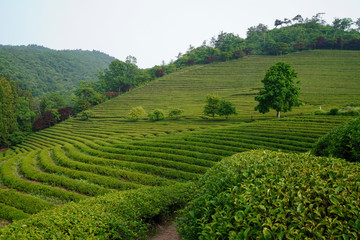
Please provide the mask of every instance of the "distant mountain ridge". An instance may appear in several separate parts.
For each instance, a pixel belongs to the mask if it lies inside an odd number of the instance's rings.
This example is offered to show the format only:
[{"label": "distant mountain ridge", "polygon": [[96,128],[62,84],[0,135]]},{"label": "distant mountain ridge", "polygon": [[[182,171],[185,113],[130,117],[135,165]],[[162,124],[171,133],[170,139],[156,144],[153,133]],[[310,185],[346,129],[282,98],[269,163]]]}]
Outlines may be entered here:
[{"label": "distant mountain ridge", "polygon": [[20,46],[0,45],[0,74],[6,75],[10,75],[11,79],[19,83],[20,88],[24,89],[29,88],[34,96],[40,96],[45,93],[58,91],[68,93],[73,89],[77,87],[79,81],[83,80],[87,81],[95,78],[95,74],[99,68],[106,68],[115,58],[99,51],[77,50],[54,50],[41,46],[36,45]]}]

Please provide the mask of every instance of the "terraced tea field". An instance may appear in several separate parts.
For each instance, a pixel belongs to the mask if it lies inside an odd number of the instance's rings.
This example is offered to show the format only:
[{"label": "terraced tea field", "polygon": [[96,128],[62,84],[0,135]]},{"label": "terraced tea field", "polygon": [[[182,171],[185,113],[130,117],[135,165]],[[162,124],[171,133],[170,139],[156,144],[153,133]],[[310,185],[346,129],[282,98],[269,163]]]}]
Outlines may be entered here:
[{"label": "terraced tea field", "polygon": [[235,153],[260,148],[290,152],[304,152],[309,150],[318,138],[335,126],[352,117],[339,117],[317,116],[308,115],[278,120],[258,121],[248,123],[234,122],[229,123],[212,121],[213,126],[206,121],[199,121],[190,125],[188,121],[164,122],[159,122],[151,124],[147,122],[131,122],[97,119],[84,122],[73,119],[49,129],[44,130],[30,136],[25,143],[14,150],[17,154],[10,154],[1,158],[0,177],[1,181],[0,204],[3,210],[1,216],[3,220],[11,221],[27,217],[42,210],[73,201],[77,201],[115,191],[121,191],[149,186],[164,186],[176,183],[196,180],[218,161]]},{"label": "terraced tea field", "polygon": [[[360,53],[349,51],[309,51],[283,56],[253,56],[231,62],[200,66],[194,66],[164,77],[93,108],[96,117],[86,121],[70,119],[55,126],[32,134],[20,145],[0,154],[0,219],[3,224],[28,217],[43,210],[115,192],[152,187],[170,186],[179,182],[196,181],[210,168],[222,159],[235,153],[255,149],[281,150],[287,152],[306,152],[311,148],[318,138],[334,127],[353,118],[342,116],[317,116],[310,114],[321,105],[324,109],[359,100]],[[280,120],[270,118],[276,114],[272,112],[263,116],[253,111],[255,104],[254,99],[266,70],[271,65],[280,60],[290,62],[299,73],[303,98],[305,105]],[[220,119],[208,120],[200,118],[207,93],[218,93],[222,98],[235,102],[239,115],[226,121]],[[185,110],[185,118],[175,121],[168,120],[156,122],[141,120],[135,123],[125,120],[128,111],[135,106],[143,106],[148,112],[157,108],[165,110],[180,108]]]}]

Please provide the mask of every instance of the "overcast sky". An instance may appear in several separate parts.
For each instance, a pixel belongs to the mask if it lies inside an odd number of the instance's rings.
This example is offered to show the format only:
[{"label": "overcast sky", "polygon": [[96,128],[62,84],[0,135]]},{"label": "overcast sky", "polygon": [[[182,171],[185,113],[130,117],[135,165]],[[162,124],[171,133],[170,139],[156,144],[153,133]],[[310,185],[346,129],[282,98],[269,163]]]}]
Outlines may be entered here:
[{"label": "overcast sky", "polygon": [[260,23],[266,24],[273,29],[275,19],[292,18],[298,14],[310,18],[320,12],[327,13],[322,17],[330,24],[335,17],[341,18],[349,17],[355,20],[360,17],[360,0],[344,0],[340,1],[326,0],[246,0],[126,0],[0,0],[0,44],[7,45],[21,45],[36,44],[55,49],[68,49],[99,50],[124,61],[127,55],[136,56],[139,67],[144,68],[161,64],[163,59],[167,64],[171,59],[175,60],[179,52],[185,53],[190,44],[194,46],[200,46],[204,40],[209,40],[221,31],[230,32],[237,34],[245,38],[247,29]]}]

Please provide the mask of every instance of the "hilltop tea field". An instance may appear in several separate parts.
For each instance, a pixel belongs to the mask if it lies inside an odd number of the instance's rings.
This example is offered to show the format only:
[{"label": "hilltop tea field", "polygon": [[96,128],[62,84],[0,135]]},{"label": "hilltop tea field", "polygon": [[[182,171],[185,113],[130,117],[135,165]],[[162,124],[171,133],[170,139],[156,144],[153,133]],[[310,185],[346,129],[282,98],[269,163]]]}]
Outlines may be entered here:
[{"label": "hilltop tea field", "polygon": [[[132,92],[95,107],[93,110],[98,117],[126,117],[127,113],[132,107],[143,106],[147,112],[158,108],[166,111],[173,108],[182,108],[185,115],[192,118],[201,116],[205,102],[206,94],[216,94],[225,99],[235,103],[238,113],[237,118],[244,119],[250,119],[252,114],[255,118],[263,118],[262,114],[254,112],[255,102],[254,98],[262,86],[261,82],[268,68],[277,62],[282,61],[288,62],[298,73],[298,80],[300,81],[301,95],[304,105],[287,114],[297,114],[313,112],[321,107],[328,110],[332,107],[338,107],[346,103],[358,101],[360,97],[360,86],[359,82],[360,70],[360,53],[356,51],[315,50],[294,53],[281,56],[249,56],[242,59],[221,63],[205,65],[196,65],[163,77],[139,88]],[[270,112],[268,116],[274,116],[276,112]]]},{"label": "hilltop tea field", "polygon": [[[350,51],[316,50],[299,52],[281,56],[249,56],[235,61],[188,67],[148,83],[92,108],[95,116],[85,121],[76,118],[72,118],[50,128],[33,133],[21,144],[0,154],[0,219],[3,226],[0,230],[0,239],[13,239],[37,237],[45,239],[107,238],[128,239],[144,239],[149,228],[140,227],[143,222],[151,224],[154,218],[184,206],[194,192],[194,185],[206,172],[224,158],[253,149],[262,149],[292,153],[303,153],[311,150],[318,139],[333,128],[355,117],[349,116],[313,115],[320,108],[327,110],[340,107],[347,103],[360,102],[360,51]],[[269,67],[279,61],[288,62],[297,71],[300,82],[302,106],[282,115],[282,119],[275,119],[275,110],[263,115],[253,110],[256,105],[254,98],[262,86],[261,81]],[[203,110],[206,94],[215,94],[234,103],[238,113],[227,120],[223,118],[208,119],[204,117]],[[126,119],[130,109],[141,105],[148,113],[161,108],[166,114],[172,109],[179,108],[184,110],[183,118],[176,120],[150,121],[143,119],[135,122]]]}]

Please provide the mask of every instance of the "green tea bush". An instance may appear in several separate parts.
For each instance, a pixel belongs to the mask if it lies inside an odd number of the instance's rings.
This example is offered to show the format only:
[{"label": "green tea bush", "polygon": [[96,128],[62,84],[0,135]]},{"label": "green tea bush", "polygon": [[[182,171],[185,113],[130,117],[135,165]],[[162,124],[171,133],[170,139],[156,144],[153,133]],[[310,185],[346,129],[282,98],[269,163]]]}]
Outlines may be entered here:
[{"label": "green tea bush", "polygon": [[136,121],[146,116],[146,113],[144,109],[142,108],[144,107],[139,106],[137,107],[132,108],[128,114],[128,119],[132,121]]},{"label": "green tea bush", "polygon": [[111,193],[106,195],[85,200],[78,203],[71,203],[49,210],[40,212],[40,213],[23,220],[13,222],[13,224],[0,229],[0,239],[127,239],[148,239],[151,224],[157,219],[160,219],[171,212],[184,206],[187,202],[194,191],[194,187],[192,183],[188,183],[162,187],[149,187],[121,192]]},{"label": "green tea bush", "polygon": [[[74,201],[78,201],[82,199],[87,198],[85,196],[75,193],[56,188],[50,186],[32,182],[21,178],[16,171],[16,164],[21,156],[20,154],[15,157],[11,159],[9,159],[4,163],[0,169],[0,177],[2,181],[2,184],[10,188],[18,190],[22,192],[38,195],[42,195],[54,197],[59,199],[65,202]],[[25,157],[35,157],[38,151],[34,151],[30,153]]]},{"label": "green tea bush", "polygon": [[19,220],[25,218],[26,218],[30,215],[22,211],[10,206],[0,203],[0,219],[4,219],[8,221]]},{"label": "green tea bush", "polygon": [[[195,173],[182,171],[183,165],[179,165],[179,163],[174,163],[170,161],[158,160],[150,161],[151,159],[140,157],[133,156],[135,157],[127,156],[125,160],[124,158],[117,160],[117,155],[109,153],[106,154],[96,150],[90,148],[83,144],[79,144],[75,146],[78,147],[86,153],[80,152],[70,145],[65,145],[64,147],[67,153],[71,158],[81,162],[96,164],[107,166],[117,166],[135,170],[138,171],[172,179],[193,180],[197,180],[201,175]],[[96,156],[91,156],[84,153],[94,154]],[[173,169],[167,167],[169,167],[175,168]],[[138,161],[145,160],[142,162]]]},{"label": "green tea bush", "polygon": [[360,190],[359,186],[360,172],[360,166],[341,159],[318,157],[313,156],[308,153],[302,154],[293,154],[260,150],[253,151],[237,154],[225,159],[207,172],[200,180],[194,198],[185,209],[180,211],[181,215],[178,219],[178,230],[184,240],[207,239],[360,239]]},{"label": "green tea bush", "polygon": [[[139,183],[145,185],[169,185],[170,181],[164,178],[159,177],[140,173],[127,170],[118,169],[113,167],[110,167],[95,165],[97,163],[110,166],[116,166],[115,164],[119,164],[117,166],[121,166],[121,161],[114,161],[95,157],[84,154],[81,156],[79,156],[82,162],[72,160],[65,155],[63,150],[58,147],[53,149],[52,156],[56,163],[62,166],[67,166],[65,167],[61,167],[54,164],[54,166],[50,166],[49,164],[43,165],[45,157],[39,159],[39,164],[44,167],[47,171],[59,172],[64,171],[62,172],[76,171],[72,169],[80,170],[77,176],[92,180],[97,180],[110,187],[116,188],[117,183],[121,189],[122,187],[133,188],[137,188],[138,184],[123,181],[123,179],[130,181]],[[96,178],[92,178],[93,174],[91,173],[100,174]],[[83,162],[89,162],[95,164],[88,164]],[[103,179],[110,179],[107,181],[101,180]],[[137,164],[130,164],[125,166],[133,165]],[[105,177],[105,176],[111,176],[111,178]],[[39,156],[42,157],[42,152]],[[99,176],[100,175],[106,175],[104,176]]]},{"label": "green tea bush", "polygon": [[42,210],[51,208],[55,205],[53,204],[48,202],[30,195],[18,192],[13,189],[10,190],[0,189],[0,203],[3,203],[9,206],[13,207],[26,213],[33,214],[38,212]]},{"label": "green tea bush", "polygon": [[336,108],[333,108],[329,111],[329,115],[337,115],[339,111],[340,110]]},{"label": "green tea bush", "polygon": [[60,176],[53,174],[49,174],[41,171],[35,167],[35,163],[33,157],[28,155],[22,159],[19,168],[19,172],[24,175],[27,179],[36,180],[34,181],[42,182],[56,186],[63,187],[69,190],[88,195],[92,196],[101,195],[110,192],[110,190],[100,186],[69,178],[64,176]]},{"label": "green tea bush", "polygon": [[317,143],[311,151],[316,155],[323,156],[327,156],[331,155],[335,157],[343,158],[349,161],[356,162],[360,162],[360,117],[349,122],[347,122],[338,127],[335,128],[325,135],[319,139]]}]

